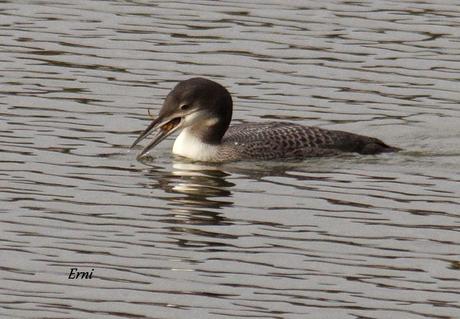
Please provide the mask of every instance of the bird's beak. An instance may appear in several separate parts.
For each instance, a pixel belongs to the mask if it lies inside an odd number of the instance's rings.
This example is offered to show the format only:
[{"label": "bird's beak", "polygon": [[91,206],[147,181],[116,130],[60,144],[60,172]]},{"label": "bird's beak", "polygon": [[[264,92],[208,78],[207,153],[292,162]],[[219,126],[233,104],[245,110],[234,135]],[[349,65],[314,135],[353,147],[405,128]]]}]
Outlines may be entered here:
[{"label": "bird's beak", "polygon": [[181,121],[181,117],[169,117],[166,119],[159,117],[152,121],[148,127],[144,130],[134,142],[131,147],[132,148],[138,144],[141,141],[154,132],[155,134],[151,143],[146,146],[138,156],[140,158],[149,152],[153,148],[168,136],[178,129],[180,125]]}]

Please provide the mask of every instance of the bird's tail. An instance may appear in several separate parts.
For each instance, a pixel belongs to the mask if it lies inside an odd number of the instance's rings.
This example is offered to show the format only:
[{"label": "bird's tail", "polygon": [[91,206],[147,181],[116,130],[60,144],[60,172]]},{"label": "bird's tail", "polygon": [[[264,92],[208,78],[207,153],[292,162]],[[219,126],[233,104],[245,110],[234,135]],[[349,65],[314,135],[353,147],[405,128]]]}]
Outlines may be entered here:
[{"label": "bird's tail", "polygon": [[396,152],[401,151],[401,148],[396,147],[388,145],[378,139],[372,138],[369,142],[364,144],[359,153],[364,154],[376,154],[381,153]]}]

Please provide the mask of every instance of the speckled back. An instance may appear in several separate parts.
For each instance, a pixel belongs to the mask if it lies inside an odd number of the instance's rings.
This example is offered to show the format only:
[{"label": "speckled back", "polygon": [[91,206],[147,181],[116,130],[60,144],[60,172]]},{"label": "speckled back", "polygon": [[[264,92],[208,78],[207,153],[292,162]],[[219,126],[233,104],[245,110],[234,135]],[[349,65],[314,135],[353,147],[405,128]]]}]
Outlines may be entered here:
[{"label": "speckled back", "polygon": [[344,152],[356,152],[366,154],[371,154],[395,150],[379,140],[374,138],[341,131],[330,130],[326,130],[316,127],[309,127],[296,124],[281,122],[270,122],[268,123],[254,123],[234,125],[230,126],[223,139],[219,153],[219,160],[227,160],[254,159],[259,160],[280,159],[313,157],[333,155]]}]

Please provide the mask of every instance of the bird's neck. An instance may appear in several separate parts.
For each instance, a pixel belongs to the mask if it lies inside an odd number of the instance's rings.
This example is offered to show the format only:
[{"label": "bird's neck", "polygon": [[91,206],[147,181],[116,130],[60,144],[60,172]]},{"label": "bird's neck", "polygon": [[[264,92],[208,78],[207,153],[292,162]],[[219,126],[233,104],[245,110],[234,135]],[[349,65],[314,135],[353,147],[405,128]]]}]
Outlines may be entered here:
[{"label": "bird's neck", "polygon": [[194,160],[205,161],[210,161],[216,157],[220,143],[208,143],[204,138],[203,140],[203,135],[197,135],[193,128],[194,127],[188,127],[184,128],[176,139],[174,143],[173,150],[173,154],[183,156]]}]

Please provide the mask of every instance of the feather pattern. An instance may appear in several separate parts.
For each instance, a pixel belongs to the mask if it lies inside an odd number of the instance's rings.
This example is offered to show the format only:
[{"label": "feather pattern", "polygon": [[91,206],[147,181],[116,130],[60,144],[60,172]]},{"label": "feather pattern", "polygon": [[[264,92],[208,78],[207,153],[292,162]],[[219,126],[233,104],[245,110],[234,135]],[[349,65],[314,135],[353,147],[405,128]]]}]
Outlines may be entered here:
[{"label": "feather pattern", "polygon": [[355,152],[363,154],[374,154],[384,152],[396,151],[397,149],[387,145],[378,139],[347,132],[334,130],[327,130],[316,127],[305,126],[297,124],[282,122],[270,122],[266,123],[255,123],[239,124],[230,126],[225,134],[219,147],[219,151],[215,155],[215,161],[223,161],[249,159],[259,160],[282,159],[289,159],[324,156],[330,156],[345,152]]}]

